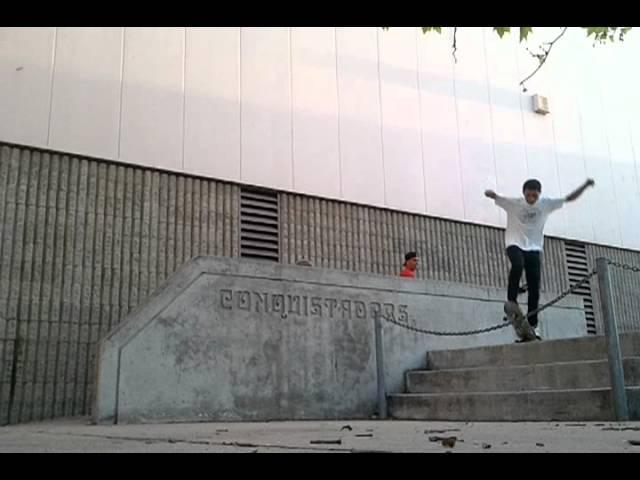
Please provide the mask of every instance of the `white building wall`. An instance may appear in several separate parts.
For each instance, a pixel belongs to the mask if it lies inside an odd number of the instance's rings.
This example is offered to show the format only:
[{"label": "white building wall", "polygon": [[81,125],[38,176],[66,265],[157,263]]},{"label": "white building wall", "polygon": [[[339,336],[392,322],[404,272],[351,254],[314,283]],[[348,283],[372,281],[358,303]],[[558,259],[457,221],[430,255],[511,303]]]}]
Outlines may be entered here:
[{"label": "white building wall", "polygon": [[[536,66],[514,34],[500,41],[489,27],[464,27],[459,30],[457,64],[452,58],[450,33],[422,35],[418,28],[396,27],[387,32],[375,27],[250,27],[200,28],[0,27],[0,140],[355,202],[492,225],[504,226],[505,216],[481,193],[489,187],[508,195],[519,195],[523,180],[534,176],[543,182],[544,195],[565,195],[591,175],[598,187],[550,219],[546,233],[640,250],[639,168],[640,142],[640,66],[640,33],[632,31],[624,43],[593,48],[580,29],[574,28],[555,46],[548,63],[528,84],[529,92],[523,95],[517,83]],[[530,94],[539,93],[549,96],[552,114],[544,117],[532,113]],[[532,47],[555,36],[559,30],[541,26],[528,43]]]}]

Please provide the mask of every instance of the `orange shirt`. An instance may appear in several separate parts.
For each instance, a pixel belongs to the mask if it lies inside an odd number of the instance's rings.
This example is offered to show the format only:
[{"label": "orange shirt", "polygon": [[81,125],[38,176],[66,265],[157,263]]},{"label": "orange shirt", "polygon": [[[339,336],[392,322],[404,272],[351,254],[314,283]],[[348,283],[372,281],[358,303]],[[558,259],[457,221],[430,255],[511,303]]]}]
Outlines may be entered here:
[{"label": "orange shirt", "polygon": [[400,277],[413,278],[415,279],[416,277],[416,272],[407,268],[404,268],[400,274]]}]

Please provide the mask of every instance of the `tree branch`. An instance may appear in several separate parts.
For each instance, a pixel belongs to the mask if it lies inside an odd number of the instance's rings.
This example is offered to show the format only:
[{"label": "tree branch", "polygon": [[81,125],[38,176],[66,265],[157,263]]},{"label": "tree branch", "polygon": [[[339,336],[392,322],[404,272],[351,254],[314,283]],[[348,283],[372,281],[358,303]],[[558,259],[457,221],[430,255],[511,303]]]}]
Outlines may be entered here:
[{"label": "tree branch", "polygon": [[455,62],[457,65],[457,59],[456,55],[457,49],[457,36],[456,38],[457,32],[457,28],[459,27],[454,27],[453,36],[453,50],[452,54]]},{"label": "tree branch", "polygon": [[562,31],[553,41],[545,43],[544,45],[548,45],[547,49],[542,49],[544,53],[538,54],[534,54],[527,49],[531,55],[535,57],[539,60],[539,64],[533,72],[520,82],[520,86],[522,86],[524,92],[528,91],[524,85],[524,84],[536,74],[546,62],[548,58],[550,52],[554,45],[567,31],[569,27],[563,27]]}]

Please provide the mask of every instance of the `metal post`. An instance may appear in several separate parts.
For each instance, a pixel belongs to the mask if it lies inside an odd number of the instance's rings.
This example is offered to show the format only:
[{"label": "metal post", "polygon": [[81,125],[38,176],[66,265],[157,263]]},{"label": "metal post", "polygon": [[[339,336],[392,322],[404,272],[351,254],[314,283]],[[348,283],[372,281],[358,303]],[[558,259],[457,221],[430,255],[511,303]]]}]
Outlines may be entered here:
[{"label": "metal post", "polygon": [[616,417],[617,421],[625,421],[629,420],[629,414],[626,394],[622,356],[616,321],[615,310],[613,300],[610,273],[608,259],[600,257],[596,261],[599,285],[601,305],[603,314],[605,333],[607,345],[612,392]]},{"label": "metal post", "polygon": [[387,407],[386,390],[384,364],[384,343],[383,322],[378,311],[374,316],[375,345],[377,380],[377,393],[378,415],[380,419],[387,419]]}]

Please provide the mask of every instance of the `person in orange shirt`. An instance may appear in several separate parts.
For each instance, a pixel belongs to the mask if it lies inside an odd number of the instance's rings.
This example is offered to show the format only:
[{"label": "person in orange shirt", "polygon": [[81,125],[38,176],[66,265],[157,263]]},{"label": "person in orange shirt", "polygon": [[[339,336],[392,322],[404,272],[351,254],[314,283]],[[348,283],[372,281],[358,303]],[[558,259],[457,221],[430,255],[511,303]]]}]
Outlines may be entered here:
[{"label": "person in orange shirt", "polygon": [[416,252],[408,252],[405,257],[404,267],[400,274],[401,277],[416,279],[416,272],[418,264],[418,258]]}]

